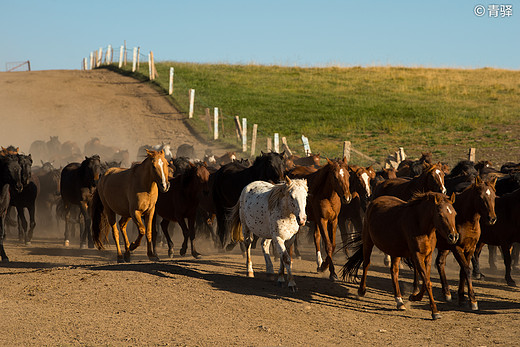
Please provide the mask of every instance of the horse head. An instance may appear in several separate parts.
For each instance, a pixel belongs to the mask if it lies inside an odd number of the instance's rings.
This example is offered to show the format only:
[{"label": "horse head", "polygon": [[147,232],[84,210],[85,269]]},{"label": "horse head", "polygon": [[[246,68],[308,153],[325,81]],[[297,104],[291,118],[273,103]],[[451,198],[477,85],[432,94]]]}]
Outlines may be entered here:
[{"label": "horse head", "polygon": [[430,166],[427,170],[423,172],[423,174],[426,180],[425,189],[426,191],[439,192],[445,194],[447,193],[444,183],[444,178],[445,174],[440,163]]},{"label": "horse head", "polygon": [[283,157],[284,153],[280,154],[274,152],[266,153],[262,152],[261,156],[258,156],[253,163],[252,167],[256,175],[255,179],[259,180],[270,181],[276,183],[283,181],[284,177],[283,174],[284,170]]},{"label": "horse head", "polygon": [[197,164],[195,168],[195,175],[196,181],[195,179],[196,184],[200,187],[204,196],[208,196],[210,191],[209,182],[210,174],[207,168],[207,165],[203,162],[204,163]]},{"label": "horse head", "polygon": [[83,173],[83,177],[89,185],[93,187],[96,186],[102,172],[102,168],[101,161],[99,155],[94,155],[90,157],[86,157],[81,164],[81,170]]},{"label": "horse head", "polygon": [[19,163],[17,158],[13,156],[5,156],[0,158],[1,176],[2,184],[9,184],[12,189],[19,193],[23,191],[22,176],[22,169]]},{"label": "horse head", "polygon": [[496,176],[492,181],[483,181],[480,176],[476,176],[475,181],[473,185],[475,189],[477,197],[474,199],[472,199],[475,204],[477,204],[476,209],[482,217],[483,217],[487,224],[492,225],[496,223],[497,217],[495,211],[495,204],[496,192],[495,185],[497,180]]},{"label": "horse head", "polygon": [[330,180],[334,191],[338,194],[342,202],[346,204],[350,203],[352,196],[350,192],[350,183],[349,185],[350,177],[346,158],[345,157],[341,160],[336,160],[332,161],[327,158],[327,163],[328,169],[330,174],[328,179]]},{"label": "horse head", "polygon": [[306,210],[307,197],[308,193],[307,181],[304,179],[295,179],[291,180],[287,175],[285,178],[285,184],[287,188],[287,196],[289,204],[289,208],[292,214],[294,214],[299,225],[301,226],[305,225],[307,219]]},{"label": "horse head", "polygon": [[456,244],[459,238],[459,234],[456,228],[456,219],[455,221],[456,213],[453,204],[455,201],[455,194],[452,194],[451,198],[449,198],[445,195],[440,193],[428,192],[426,196],[433,196],[434,200],[435,208],[433,223],[437,233],[442,235],[446,239],[449,244]]},{"label": "horse head", "polygon": [[168,163],[165,157],[163,150],[159,151],[151,150],[146,149],[147,158],[151,164],[151,170],[153,179],[156,183],[158,187],[160,192],[164,193],[168,191],[170,187],[170,183],[168,180],[169,171],[168,167]]},{"label": "horse head", "polygon": [[31,169],[33,162],[32,158],[30,154],[28,155],[18,154],[17,157],[19,163],[21,168],[21,174],[22,184],[24,187],[28,185],[31,178]]},{"label": "horse head", "polygon": [[349,166],[350,182],[349,181],[351,190],[355,190],[360,196],[363,200],[368,201],[371,195],[371,174],[369,170],[365,167],[353,166]]}]

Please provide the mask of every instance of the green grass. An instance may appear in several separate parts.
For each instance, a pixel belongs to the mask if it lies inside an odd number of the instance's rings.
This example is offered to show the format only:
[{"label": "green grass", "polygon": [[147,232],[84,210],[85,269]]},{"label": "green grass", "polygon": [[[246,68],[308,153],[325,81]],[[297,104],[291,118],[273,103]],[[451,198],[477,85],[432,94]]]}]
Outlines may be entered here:
[{"label": "green grass", "polygon": [[[423,151],[431,150],[438,160],[453,161],[471,147],[509,150],[520,146],[520,138],[516,130],[520,129],[520,71],[488,69],[469,70],[390,67],[344,68],[335,67],[313,68],[247,65],[202,64],[174,62],[162,62],[155,65],[160,76],[154,83],[167,92],[170,65],[175,68],[173,102],[180,112],[188,113],[188,88],[196,89],[196,117],[189,122],[205,137],[211,138],[204,115],[204,109],[218,107],[224,115],[224,134],[220,141],[239,146],[234,131],[233,116],[247,117],[250,138],[253,123],[258,123],[259,135],[257,148],[265,150],[266,137],[271,136],[276,132],[286,137],[292,150],[301,155],[303,151],[300,138],[302,134],[308,137],[313,151],[332,157],[341,156],[343,140],[350,140],[354,148],[378,160],[382,160],[399,147],[404,147],[408,155],[417,156]],[[149,74],[145,63],[136,77],[143,79]],[[366,164],[360,157],[353,156],[352,161]]]}]

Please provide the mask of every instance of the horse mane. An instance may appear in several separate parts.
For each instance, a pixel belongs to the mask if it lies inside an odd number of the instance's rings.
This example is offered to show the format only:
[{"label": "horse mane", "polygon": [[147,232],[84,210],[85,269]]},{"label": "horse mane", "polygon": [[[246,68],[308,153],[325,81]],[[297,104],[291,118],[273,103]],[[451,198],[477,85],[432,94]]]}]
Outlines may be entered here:
[{"label": "horse mane", "polygon": [[415,192],[412,197],[412,198],[405,203],[409,206],[411,206],[416,205],[426,200],[434,199],[435,197],[439,197],[447,201],[449,200],[449,198],[443,194],[434,192]]},{"label": "horse mane", "polygon": [[285,182],[274,185],[269,195],[268,200],[268,207],[269,211],[279,207],[281,201],[288,193],[290,191],[298,186],[306,185],[306,179],[292,179],[289,183]]}]

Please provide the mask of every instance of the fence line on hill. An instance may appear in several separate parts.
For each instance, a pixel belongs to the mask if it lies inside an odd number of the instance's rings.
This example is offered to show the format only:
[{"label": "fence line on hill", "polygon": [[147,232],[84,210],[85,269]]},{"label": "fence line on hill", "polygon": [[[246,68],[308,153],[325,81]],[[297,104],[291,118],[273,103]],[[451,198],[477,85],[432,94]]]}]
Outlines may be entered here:
[{"label": "fence line on hill", "polygon": [[[280,152],[280,137],[281,139],[281,150],[292,156],[293,152],[287,142],[287,138],[279,133],[267,134],[260,129],[257,123],[251,127],[251,139],[248,146],[247,118],[243,117],[241,121],[239,116],[234,116],[224,113],[222,109],[208,102],[190,86],[180,75],[175,73],[175,66],[170,66],[169,71],[169,80],[167,91],[169,96],[182,108],[187,107],[183,110],[179,110],[190,118],[196,117],[201,121],[207,123],[209,137],[213,134],[213,139],[217,140],[221,137],[225,138],[230,135],[225,133],[224,120],[234,124],[234,130],[229,129],[237,139],[237,147],[242,147],[242,151],[246,157],[249,149],[251,157],[255,157],[257,149],[262,147],[256,142],[260,138],[266,138],[265,147],[267,152],[271,151]],[[104,66],[114,66],[117,62],[117,67],[124,70],[128,63],[128,55],[130,51],[127,47],[126,42],[118,48],[108,45],[91,52],[89,57],[83,58],[81,65],[81,70],[90,70]],[[151,50],[146,54],[141,53],[141,47],[132,47],[131,54],[132,58],[131,65],[131,71],[140,73],[151,81],[155,80],[159,75],[156,68],[154,56]],[[360,158],[373,164],[378,164],[377,160],[354,148],[350,141],[343,141],[343,156],[350,162],[353,153]],[[308,138],[302,135],[302,150],[305,156],[312,154]],[[188,91],[186,101],[183,96],[175,91],[182,90]],[[145,73],[140,65],[148,65]],[[213,117],[211,117],[211,109],[213,109]]]}]

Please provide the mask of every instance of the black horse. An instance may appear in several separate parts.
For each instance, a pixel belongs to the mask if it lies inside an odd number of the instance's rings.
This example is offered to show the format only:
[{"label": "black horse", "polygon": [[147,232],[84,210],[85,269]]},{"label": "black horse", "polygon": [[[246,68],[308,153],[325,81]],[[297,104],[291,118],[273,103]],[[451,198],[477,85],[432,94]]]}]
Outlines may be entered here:
[{"label": "black horse", "polygon": [[21,192],[23,188],[21,177],[21,168],[17,159],[15,156],[0,156],[0,254],[2,262],[8,262],[9,260],[5,252],[3,244],[5,237],[5,222],[10,202],[10,191],[14,191]]},{"label": "black horse", "polygon": [[[23,187],[21,191],[11,189],[10,207],[16,208],[17,214],[18,233],[19,241],[23,242],[27,245],[30,245],[33,236],[33,232],[36,225],[35,218],[35,204],[38,191],[36,183],[32,180],[31,169],[33,161],[30,155],[17,154],[16,158],[21,168],[21,179]],[[27,209],[29,214],[29,226],[24,211],[24,210]]]},{"label": "black horse", "polygon": [[71,163],[64,167],[61,173],[60,186],[60,192],[63,202],[65,214],[65,232],[64,245],[68,247],[70,240],[70,233],[71,229],[70,220],[70,209],[71,205],[79,205],[84,221],[84,225],[80,233],[80,248],[85,248],[88,240],[88,247],[93,249],[94,245],[92,235],[90,231],[91,221],[88,211],[88,205],[89,199],[93,193],[101,172],[101,167],[100,158],[97,154],[93,156],[85,158],[82,163]]},{"label": "black horse", "polygon": [[261,180],[277,183],[283,180],[284,165],[283,160],[284,153],[262,153],[262,154],[256,158],[252,166],[247,168],[241,164],[233,162],[222,166],[215,174],[212,191],[218,226],[217,233],[220,239],[221,246],[224,246],[228,233],[227,220],[226,216],[231,209],[237,202],[240,196],[242,189],[248,184],[254,181]]}]

